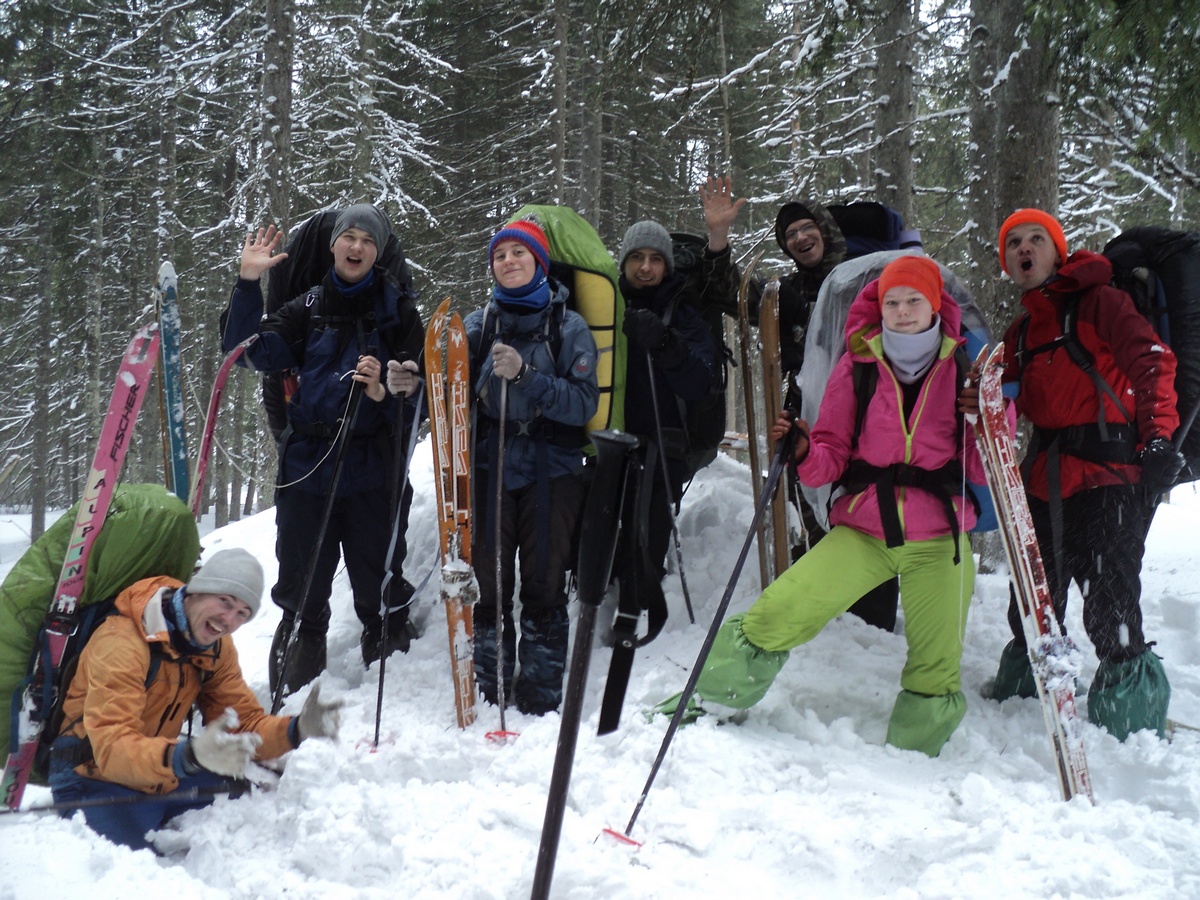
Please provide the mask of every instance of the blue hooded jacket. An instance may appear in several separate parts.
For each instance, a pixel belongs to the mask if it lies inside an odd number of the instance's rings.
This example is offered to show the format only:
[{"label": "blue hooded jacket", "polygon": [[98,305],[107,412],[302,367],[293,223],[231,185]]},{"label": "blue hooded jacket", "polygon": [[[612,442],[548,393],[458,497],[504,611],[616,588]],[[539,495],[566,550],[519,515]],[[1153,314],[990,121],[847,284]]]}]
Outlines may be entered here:
[{"label": "blue hooded jacket", "polygon": [[[551,430],[566,437],[575,428],[579,433],[595,413],[600,399],[596,372],[597,348],[587,322],[578,314],[565,308],[568,292],[564,286],[551,279],[551,300],[545,309],[526,315],[504,310],[495,300],[468,315],[464,322],[471,351],[479,416],[494,427],[499,418],[500,378],[493,371],[490,347],[497,340],[515,348],[530,368],[518,384],[509,383],[506,410],[504,474],[505,490],[515,490],[535,482],[538,476],[538,440],[524,430],[540,416],[551,423]],[[582,440],[574,446],[552,439],[545,442],[547,473],[550,479],[580,471],[583,461]],[[561,345],[556,360],[551,347],[552,317],[561,317]],[[475,465],[489,469],[493,463],[488,452],[477,452]],[[482,347],[485,330],[490,340]]]}]

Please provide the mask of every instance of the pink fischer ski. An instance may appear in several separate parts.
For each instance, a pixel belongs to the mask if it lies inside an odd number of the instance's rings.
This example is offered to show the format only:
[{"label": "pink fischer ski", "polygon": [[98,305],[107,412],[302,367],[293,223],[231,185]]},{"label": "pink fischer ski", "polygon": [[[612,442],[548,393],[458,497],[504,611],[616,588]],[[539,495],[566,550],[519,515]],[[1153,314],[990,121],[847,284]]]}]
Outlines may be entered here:
[{"label": "pink fischer ski", "polygon": [[133,430],[147,388],[155,368],[159,342],[159,325],[153,322],[137,331],[123,356],[97,448],[79,506],[54,595],[44,621],[44,639],[35,650],[31,671],[23,686],[20,706],[0,789],[4,804],[11,809],[19,808],[49,711],[53,708],[56,691],[66,687],[58,684],[58,674],[68,641],[78,620],[90,553],[107,514],[117,484]]}]

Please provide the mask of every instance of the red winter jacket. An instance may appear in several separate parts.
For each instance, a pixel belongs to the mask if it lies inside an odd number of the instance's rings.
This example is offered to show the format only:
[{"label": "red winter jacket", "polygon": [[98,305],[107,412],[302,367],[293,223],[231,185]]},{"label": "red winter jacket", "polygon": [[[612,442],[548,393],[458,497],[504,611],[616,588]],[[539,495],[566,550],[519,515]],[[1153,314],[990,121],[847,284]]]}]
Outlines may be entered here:
[{"label": "red winter jacket", "polygon": [[[1082,250],[1071,255],[1053,278],[1040,288],[1026,292],[1020,301],[1024,310],[1005,333],[1005,382],[1019,381],[1017,410],[1039,428],[1054,429],[1099,422],[1099,404],[1103,402],[1108,425],[1126,424],[1126,417],[1061,347],[1031,356],[1023,371],[1015,364],[1018,341],[1024,328],[1024,347],[1030,349],[1041,346],[1062,335],[1062,306],[1069,295],[1079,295],[1075,330],[1080,343],[1094,356],[1096,372],[1108,383],[1130,417],[1137,423],[1140,445],[1155,437],[1170,438],[1179,425],[1174,384],[1176,360],[1171,350],[1161,341],[1126,293],[1110,286],[1113,268],[1105,256]],[[1060,460],[1061,493],[1064,498],[1091,487],[1136,483],[1141,479],[1138,464],[1096,463],[1062,453]],[[1046,454],[1043,449],[1034,461],[1027,490],[1042,501],[1049,500],[1046,470]]]}]

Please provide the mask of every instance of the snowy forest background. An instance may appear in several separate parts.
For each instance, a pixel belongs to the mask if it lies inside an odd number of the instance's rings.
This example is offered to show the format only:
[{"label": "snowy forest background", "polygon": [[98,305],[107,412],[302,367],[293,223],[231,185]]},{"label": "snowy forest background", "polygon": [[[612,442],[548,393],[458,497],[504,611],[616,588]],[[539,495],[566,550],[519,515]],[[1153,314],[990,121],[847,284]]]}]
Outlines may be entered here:
[{"label": "snowy forest background", "polygon": [[[158,264],[170,258],[179,271],[189,432],[195,444],[219,355],[217,320],[235,276],[234,264],[246,226],[274,221],[287,229],[330,205],[372,200],[388,210],[413,265],[425,312],[448,293],[465,309],[481,304],[487,287],[486,240],[504,219],[526,202],[562,202],[584,214],[612,249],[629,223],[650,216],[674,229],[703,230],[695,186],[710,174],[731,172],[738,194],[751,198],[731,237],[739,259],[766,237],[769,264],[785,269],[769,233],[779,204],[790,199],[881,200],[922,231],[927,252],[954,268],[998,328],[1010,318],[1014,292],[999,280],[994,240],[1001,220],[1015,207],[1034,205],[1060,213],[1072,245],[1098,249],[1122,227],[1148,222],[1197,229],[1200,0],[948,0],[799,0],[795,2],[664,0],[548,0],[499,4],[493,0],[320,0],[168,0],[5,0],[0,10],[0,363],[8,389],[0,393],[0,507],[31,510],[33,536],[80,491],[117,359],[132,329],[146,319]],[[259,412],[257,380],[243,371],[231,379],[210,486],[218,524],[270,500],[274,454]],[[149,403],[124,477],[138,482],[162,479],[156,403]]]}]

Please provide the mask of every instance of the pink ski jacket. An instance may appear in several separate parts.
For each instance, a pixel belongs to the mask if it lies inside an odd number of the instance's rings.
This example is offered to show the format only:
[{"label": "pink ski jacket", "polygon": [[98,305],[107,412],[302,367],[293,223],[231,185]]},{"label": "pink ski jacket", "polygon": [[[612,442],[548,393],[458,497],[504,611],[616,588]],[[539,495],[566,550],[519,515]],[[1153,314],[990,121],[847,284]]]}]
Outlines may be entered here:
[{"label": "pink ski jacket", "polygon": [[[943,337],[937,357],[921,385],[910,415],[905,419],[902,387],[883,355],[881,315],[877,281],[868,284],[850,306],[845,330],[847,349],[832,371],[810,438],[810,453],[796,469],[801,482],[815,488],[841,479],[852,459],[881,467],[901,463],[933,471],[956,459],[962,463],[968,481],[986,481],[971,426],[961,424],[956,409],[960,387],[954,353],[960,342],[961,311],[950,295],[943,290],[940,314]],[[895,487],[895,495],[905,541],[921,541],[952,534],[943,502],[926,490],[910,487]],[[830,525],[846,525],[885,541],[876,487],[873,483],[860,492],[838,496],[830,511]],[[877,366],[878,377],[856,446],[852,446],[858,407],[852,371],[855,361]],[[976,512],[964,486],[952,495],[961,533],[975,526]]]}]

